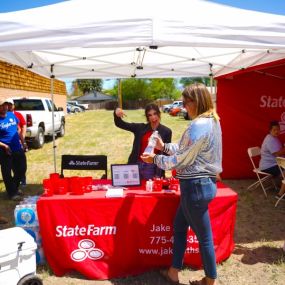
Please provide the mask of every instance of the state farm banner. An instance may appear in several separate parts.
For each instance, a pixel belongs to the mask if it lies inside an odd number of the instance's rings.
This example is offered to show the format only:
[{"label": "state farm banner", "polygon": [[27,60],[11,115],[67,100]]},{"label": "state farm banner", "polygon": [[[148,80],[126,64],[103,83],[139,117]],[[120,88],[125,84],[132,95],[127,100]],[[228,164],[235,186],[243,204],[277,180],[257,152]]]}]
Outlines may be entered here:
[{"label": "state farm banner", "polygon": [[221,119],[223,143],[223,169],[222,178],[244,178],[253,177],[252,166],[247,153],[247,148],[257,146],[261,147],[262,141],[269,131],[269,122],[276,119],[280,123],[283,142],[285,142],[284,138],[285,128],[285,96],[284,81],[277,77],[272,76],[272,72],[276,72],[276,69],[269,71],[267,68],[268,73],[265,74],[261,72],[252,71],[247,73],[235,75],[218,79],[217,92],[217,109]]},{"label": "state farm banner", "polygon": [[[56,275],[61,276],[74,269],[90,279],[107,279],[138,274],[152,269],[171,265],[173,238],[173,221],[180,197],[176,194],[149,193],[142,190],[128,190],[123,198],[105,198],[105,191],[95,191],[81,195],[56,195],[49,197],[41,197],[37,204],[37,208],[44,251],[47,261]],[[215,248],[218,263],[229,256],[233,249],[234,245],[233,239],[237,198],[237,194],[227,187],[220,185],[217,196],[210,206],[211,223],[213,228]],[[198,241],[193,232],[189,230],[187,242],[187,248],[184,263],[197,268],[201,266],[201,261]]]},{"label": "state farm banner", "polygon": [[107,164],[107,157],[104,155],[62,155],[61,165],[62,169],[72,169],[89,170],[104,169]]}]

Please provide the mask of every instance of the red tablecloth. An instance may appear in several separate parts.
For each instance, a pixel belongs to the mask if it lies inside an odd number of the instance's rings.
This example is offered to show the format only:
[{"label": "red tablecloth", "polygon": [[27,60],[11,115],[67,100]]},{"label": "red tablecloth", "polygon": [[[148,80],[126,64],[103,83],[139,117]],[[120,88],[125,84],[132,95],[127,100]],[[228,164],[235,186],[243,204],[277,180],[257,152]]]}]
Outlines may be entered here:
[{"label": "red tablecloth", "polygon": [[[149,193],[143,190],[127,190],[123,198],[105,198],[106,191],[95,191],[78,196],[74,195],[56,195],[49,197],[42,197],[38,200],[37,209],[44,251],[47,261],[56,275],[61,276],[73,269],[91,279],[106,279],[138,274],[157,267],[169,266],[171,262],[173,238],[172,227],[174,217],[180,198],[179,194]],[[233,237],[237,202],[237,194],[222,183],[218,183],[217,197],[210,203],[210,212],[217,262],[220,262],[229,257],[234,247]],[[187,249],[184,264],[197,268],[201,267],[201,260],[196,236],[189,230]]]}]

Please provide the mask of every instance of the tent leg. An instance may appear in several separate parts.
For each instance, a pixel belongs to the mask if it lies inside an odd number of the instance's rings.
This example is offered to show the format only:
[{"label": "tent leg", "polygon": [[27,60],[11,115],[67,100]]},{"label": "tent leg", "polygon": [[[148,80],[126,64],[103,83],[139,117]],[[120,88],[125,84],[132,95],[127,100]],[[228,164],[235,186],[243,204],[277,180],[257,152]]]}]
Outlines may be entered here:
[{"label": "tent leg", "polygon": [[54,169],[55,174],[57,170],[56,165],[56,153],[55,136],[54,119],[54,80],[55,76],[53,74],[53,67],[54,65],[52,63],[51,68],[51,77],[50,75],[51,81],[51,91],[52,109],[52,128],[53,146],[53,153]]}]

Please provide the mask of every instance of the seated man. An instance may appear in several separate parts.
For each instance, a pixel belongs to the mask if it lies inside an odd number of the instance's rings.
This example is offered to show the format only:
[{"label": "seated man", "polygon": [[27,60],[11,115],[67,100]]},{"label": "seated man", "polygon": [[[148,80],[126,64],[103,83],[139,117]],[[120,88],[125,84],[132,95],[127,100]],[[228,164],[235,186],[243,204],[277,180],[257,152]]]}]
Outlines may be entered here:
[{"label": "seated man", "polygon": [[[269,173],[274,177],[279,177],[281,174],[278,166],[276,161],[276,157],[285,155],[285,148],[281,146],[283,145],[278,137],[280,134],[280,126],[278,122],[279,121],[271,121],[269,127],[269,134],[267,134],[262,144],[261,149],[261,158],[259,166],[260,170],[264,172]],[[281,197],[284,192],[285,192],[285,187],[283,182],[280,190],[276,197],[277,198]]]}]

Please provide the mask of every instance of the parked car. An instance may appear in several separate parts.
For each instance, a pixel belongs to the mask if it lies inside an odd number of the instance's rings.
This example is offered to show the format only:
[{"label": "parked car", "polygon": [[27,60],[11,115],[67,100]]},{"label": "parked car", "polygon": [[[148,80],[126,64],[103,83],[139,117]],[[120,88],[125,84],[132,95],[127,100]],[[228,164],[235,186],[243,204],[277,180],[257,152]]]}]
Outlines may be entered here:
[{"label": "parked car", "polygon": [[84,110],[88,110],[89,108],[89,104],[78,103],[80,102],[74,100],[70,101],[72,100],[68,101],[67,102],[67,103],[77,106],[78,106],[84,109]]},{"label": "parked car", "polygon": [[188,113],[186,109],[187,108],[182,108],[181,110],[181,114],[184,118],[186,120],[190,120]]},{"label": "parked car", "polygon": [[175,101],[171,104],[167,104],[162,106],[163,113],[164,112],[168,112],[168,114],[170,110],[175,107],[181,107],[183,106],[183,102],[181,101]]},{"label": "parked car", "polygon": [[74,105],[69,103],[67,103],[67,111],[68,109],[70,113],[76,113],[85,111],[82,109],[84,108],[82,108],[79,106]]},{"label": "parked car", "polygon": [[167,111],[168,113],[169,108],[173,105],[171,104],[173,103],[169,104],[162,105],[162,112],[166,113]]},{"label": "parked car", "polygon": [[176,116],[180,114],[178,113],[180,113],[182,108],[179,106],[175,106],[177,107],[172,107],[169,112],[169,114],[172,116]]},{"label": "parked car", "polygon": [[[27,98],[11,98],[13,101],[15,106],[15,110],[19,112],[23,115],[26,120],[27,127],[26,136],[26,140],[31,143],[34,148],[41,148],[44,144],[45,140],[45,136],[53,136],[53,130],[58,136],[63,137],[65,134],[65,119],[63,110],[60,106],[58,109],[49,98],[33,97]],[[51,113],[52,111],[52,105],[54,112],[54,116],[53,119]],[[54,128],[52,127],[54,122]]]}]

